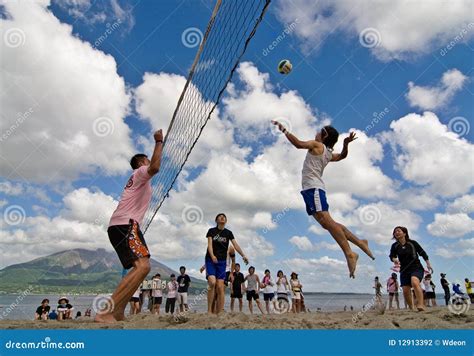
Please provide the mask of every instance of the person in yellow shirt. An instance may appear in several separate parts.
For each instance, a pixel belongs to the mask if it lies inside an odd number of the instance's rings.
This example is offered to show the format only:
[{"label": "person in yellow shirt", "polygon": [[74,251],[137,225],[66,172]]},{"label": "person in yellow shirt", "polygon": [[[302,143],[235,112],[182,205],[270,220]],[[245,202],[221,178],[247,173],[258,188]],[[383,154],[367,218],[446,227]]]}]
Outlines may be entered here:
[{"label": "person in yellow shirt", "polygon": [[471,303],[474,303],[474,295],[472,287],[472,282],[470,282],[468,278],[465,278],[465,283],[466,291],[470,299]]}]

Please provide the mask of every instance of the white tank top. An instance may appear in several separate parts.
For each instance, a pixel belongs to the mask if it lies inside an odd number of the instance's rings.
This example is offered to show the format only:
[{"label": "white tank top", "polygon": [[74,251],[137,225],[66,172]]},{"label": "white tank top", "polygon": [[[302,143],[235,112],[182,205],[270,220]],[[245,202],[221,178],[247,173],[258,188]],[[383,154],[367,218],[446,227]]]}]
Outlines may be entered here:
[{"label": "white tank top", "polygon": [[325,185],[322,177],[324,169],[331,159],[332,157],[332,152],[326,148],[324,144],[324,150],[322,154],[318,155],[311,154],[309,149],[308,151],[303,165],[302,174],[302,189],[304,190],[314,188],[325,190]]}]

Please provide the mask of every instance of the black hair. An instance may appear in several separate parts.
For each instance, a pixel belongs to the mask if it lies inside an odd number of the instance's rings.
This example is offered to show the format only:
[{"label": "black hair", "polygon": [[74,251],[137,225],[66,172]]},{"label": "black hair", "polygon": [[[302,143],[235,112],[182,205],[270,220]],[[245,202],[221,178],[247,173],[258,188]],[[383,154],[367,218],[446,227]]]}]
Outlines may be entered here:
[{"label": "black hair", "polygon": [[225,214],[224,213],[220,213],[218,214],[217,214],[215,218],[215,222],[217,222],[217,220],[219,217],[220,216],[224,216],[227,221],[227,218]]},{"label": "black hair", "polygon": [[323,143],[326,147],[332,150],[333,149],[335,144],[337,143],[339,135],[338,131],[333,127],[328,125],[329,126],[324,126],[323,130],[326,134],[326,135],[322,137]]},{"label": "black hair", "polygon": [[277,272],[277,276],[281,273],[283,276],[283,272],[284,271],[280,270]]},{"label": "black hair", "polygon": [[186,267],[184,266],[180,266],[179,270],[183,269],[186,270]]},{"label": "black hair", "polygon": [[269,268],[268,270],[267,268],[264,273],[267,274],[265,273],[270,272]]},{"label": "black hair", "polygon": [[49,299],[43,299],[41,303],[41,304],[45,304],[43,303],[47,302],[49,303],[50,302]]},{"label": "black hair", "polygon": [[252,268],[255,272],[255,267],[254,266],[250,266],[248,270],[250,273],[250,271]]},{"label": "black hair", "polygon": [[235,263],[235,266],[239,266],[240,268],[240,264],[239,263]]},{"label": "black hair", "polygon": [[394,239],[395,237],[395,230],[399,229],[403,231],[404,232],[406,236],[405,237],[407,241],[410,240],[408,230],[406,227],[400,226],[396,226],[398,227],[395,227],[392,234]]},{"label": "black hair", "polygon": [[138,153],[140,154],[136,154],[131,158],[130,162],[131,168],[135,170],[135,169],[139,168],[139,164],[140,162],[143,158],[147,158],[147,155],[142,153]]}]

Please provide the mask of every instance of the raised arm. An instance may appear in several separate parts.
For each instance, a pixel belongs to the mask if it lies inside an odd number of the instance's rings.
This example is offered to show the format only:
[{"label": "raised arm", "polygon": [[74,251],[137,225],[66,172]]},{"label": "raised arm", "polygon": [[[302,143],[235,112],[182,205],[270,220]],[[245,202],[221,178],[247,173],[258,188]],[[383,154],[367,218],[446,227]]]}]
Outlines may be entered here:
[{"label": "raised arm", "polygon": [[163,146],[163,137],[162,130],[160,129],[154,133],[155,145],[153,153],[150,164],[148,168],[148,173],[151,177],[152,176],[159,172],[160,167],[161,163],[162,150]]},{"label": "raised arm", "polygon": [[314,140],[307,141],[303,141],[299,140],[296,136],[292,134],[280,123],[278,121],[272,120],[272,123],[278,127],[280,131],[282,131],[290,142],[291,143],[297,148],[300,149],[313,149],[319,146],[323,147],[322,146],[322,143],[318,142]]},{"label": "raised arm", "polygon": [[341,153],[334,153],[333,152],[331,161],[335,162],[338,161],[342,160],[346,158],[348,154],[348,149],[349,143],[357,139],[355,132],[351,132],[349,136],[344,139],[343,149],[342,149]]}]

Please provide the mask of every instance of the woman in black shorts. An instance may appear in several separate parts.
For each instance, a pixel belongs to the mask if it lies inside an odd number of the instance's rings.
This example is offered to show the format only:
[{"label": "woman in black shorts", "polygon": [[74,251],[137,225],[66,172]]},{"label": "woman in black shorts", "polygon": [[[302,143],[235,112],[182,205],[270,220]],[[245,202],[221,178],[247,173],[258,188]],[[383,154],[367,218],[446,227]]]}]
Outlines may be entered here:
[{"label": "woman in black shorts", "polygon": [[416,307],[418,311],[424,311],[423,291],[422,290],[420,284],[423,279],[424,269],[420,261],[418,256],[421,256],[426,262],[428,270],[432,273],[433,271],[427,254],[417,242],[410,239],[407,228],[398,225],[393,232],[393,238],[397,240],[396,242],[392,244],[390,252],[390,258],[396,265],[400,267],[400,283],[403,290],[404,297],[407,304],[412,310],[412,301],[411,288],[413,288],[416,298]]}]

